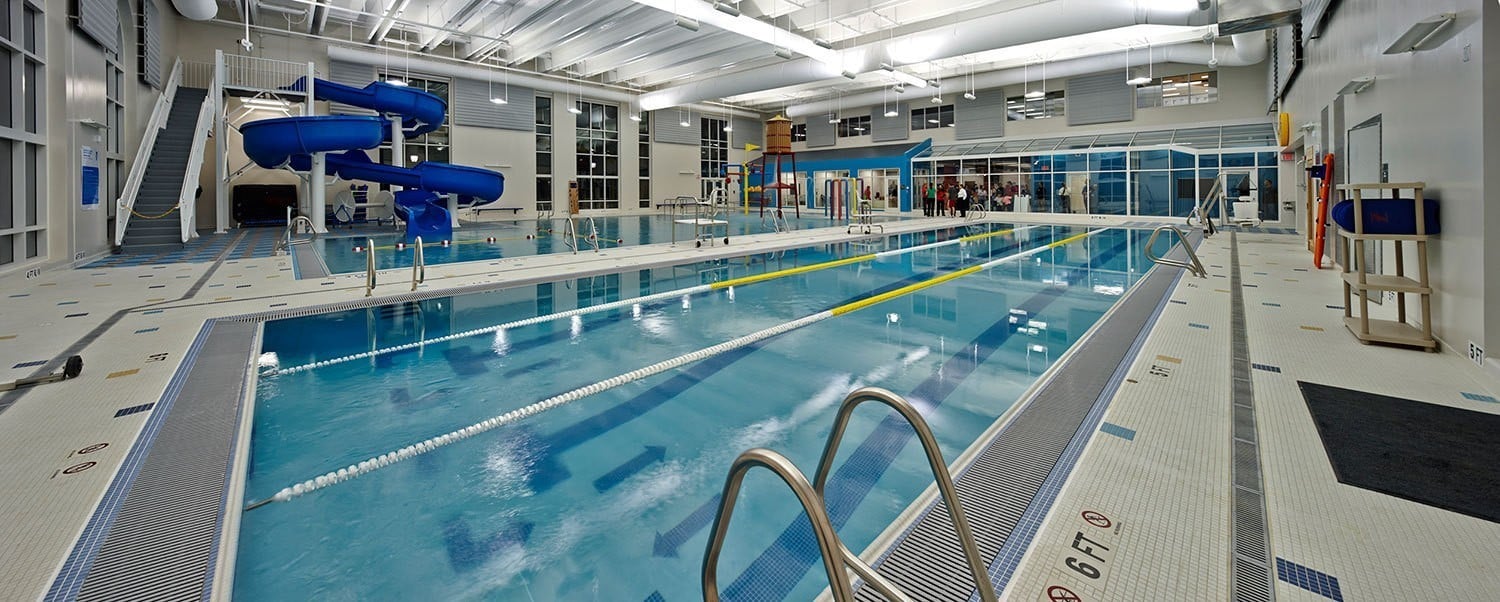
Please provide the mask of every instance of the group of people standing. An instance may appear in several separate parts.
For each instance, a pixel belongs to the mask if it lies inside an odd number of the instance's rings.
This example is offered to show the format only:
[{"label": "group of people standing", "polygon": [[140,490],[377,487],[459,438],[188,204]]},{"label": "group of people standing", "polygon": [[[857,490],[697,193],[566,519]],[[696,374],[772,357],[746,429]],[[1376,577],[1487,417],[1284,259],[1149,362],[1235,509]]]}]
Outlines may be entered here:
[{"label": "group of people standing", "polygon": [[924,216],[951,216],[966,217],[975,193],[970,186],[962,185],[956,181],[951,180],[938,185],[930,184],[924,184],[921,191],[922,206]]}]

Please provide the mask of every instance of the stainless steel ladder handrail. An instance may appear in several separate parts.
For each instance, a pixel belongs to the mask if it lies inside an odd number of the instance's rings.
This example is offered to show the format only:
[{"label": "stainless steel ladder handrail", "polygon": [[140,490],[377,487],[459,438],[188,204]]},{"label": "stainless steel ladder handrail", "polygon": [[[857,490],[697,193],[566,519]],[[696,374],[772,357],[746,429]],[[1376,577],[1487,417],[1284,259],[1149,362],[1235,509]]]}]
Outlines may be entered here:
[{"label": "stainless steel ladder handrail", "polygon": [[367,238],[366,249],[367,258],[366,265],[366,285],[365,296],[370,298],[377,283],[376,271],[375,248],[373,243],[373,239]]},{"label": "stainless steel ladder handrail", "polygon": [[425,255],[423,241],[419,235],[414,241],[414,254],[412,278],[412,291],[416,291],[419,285],[425,281]]},{"label": "stainless steel ladder handrail", "polygon": [[565,245],[572,249],[574,254],[578,254],[577,233],[572,214],[564,217],[565,221],[563,234]]},{"label": "stainless steel ladder handrail", "polygon": [[[912,405],[901,396],[883,388],[863,387],[850,393],[841,404],[823,451],[814,479],[814,490],[823,500],[828,479],[842,439],[853,412],[859,405],[871,401],[883,403],[895,411],[912,426],[922,447],[962,548],[980,598],[984,602],[994,602],[997,598],[975,540],[938,444],[927,423]],[[870,579],[861,573],[862,578]]]},{"label": "stainless steel ladder handrail", "polygon": [[291,237],[297,225],[305,223],[309,231],[312,235],[312,240],[316,240],[317,236],[316,228],[311,219],[306,216],[298,215],[291,219],[284,230],[283,234],[278,240],[273,248],[273,254],[279,254],[279,252],[284,250],[289,251],[292,242]]},{"label": "stainless steel ladder handrail", "polygon": [[[1154,263],[1164,265],[1182,268],[1187,270],[1196,277],[1203,278],[1207,277],[1206,271],[1191,246],[1187,242],[1183,233],[1174,226],[1164,225],[1155,228],[1147,241],[1144,251],[1147,258]],[[1189,261],[1174,260],[1156,256],[1152,251],[1158,236],[1164,230],[1175,234],[1181,246],[1185,251]]]},{"label": "stainless steel ladder handrail", "polygon": [[590,216],[585,216],[586,221],[585,223],[589,230],[589,234],[585,237],[585,241],[588,242],[596,253],[600,252],[599,241],[599,236],[597,226],[594,217]]},{"label": "stainless steel ladder handrail", "polygon": [[772,450],[761,448],[752,448],[740,454],[732,464],[721,497],[720,504],[711,529],[701,574],[704,602],[719,602],[720,596],[717,581],[718,560],[743,480],[750,469],[759,466],[772,471],[791,489],[809,518],[828,578],[834,600],[838,602],[852,602],[854,588],[843,569],[847,566],[888,599],[898,602],[909,602],[910,598],[902,594],[891,584],[843,546],[828,516],[821,496],[816,492],[803,473],[784,456]]}]

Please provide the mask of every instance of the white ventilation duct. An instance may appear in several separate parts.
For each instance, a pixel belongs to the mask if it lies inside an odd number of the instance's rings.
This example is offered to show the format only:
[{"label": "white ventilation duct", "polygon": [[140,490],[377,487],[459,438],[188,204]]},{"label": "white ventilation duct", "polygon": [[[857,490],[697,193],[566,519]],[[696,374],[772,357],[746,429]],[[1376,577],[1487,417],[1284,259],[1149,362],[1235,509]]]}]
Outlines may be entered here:
[{"label": "white ventilation duct", "polygon": [[[399,57],[402,66],[416,72],[477,80],[498,82],[506,77],[499,71],[450,62],[429,59],[419,56]],[[512,85],[558,94],[579,95],[580,85],[579,80],[570,80],[511,71],[507,81]],[[394,64],[390,54],[380,52],[330,45],[328,49],[328,58],[332,60],[376,66]],[[637,95],[614,88],[599,87],[591,83],[582,82],[583,95],[590,99],[612,101],[628,106],[637,100]],[[687,108],[709,115],[728,115],[758,119],[763,118],[760,113],[739,109],[727,109],[723,106],[694,104]]]},{"label": "white ventilation duct", "polygon": [[[1154,51],[1155,63],[1199,64],[1207,65],[1216,58],[1219,66],[1235,67],[1253,65],[1265,60],[1268,50],[1264,32],[1254,32],[1232,36],[1233,50],[1221,47],[1215,50],[1199,41],[1158,48]],[[1127,65],[1127,57],[1122,52],[1049,63],[1045,67],[1050,89],[1060,89],[1060,84],[1055,82],[1061,78],[1111,71],[1123,72]],[[828,100],[789,106],[785,115],[792,117],[825,114],[838,111],[840,107],[857,107],[872,106],[890,98],[881,89],[872,92],[844,96],[836,101]],[[972,85],[978,90],[1025,83],[1029,77],[1033,86],[1041,85],[1040,69],[1033,64],[1029,69],[1021,67],[975,74]],[[949,95],[956,94],[960,90],[947,90],[942,93]],[[917,97],[924,97],[929,93],[923,90]],[[1141,64],[1138,60],[1133,65]]]},{"label": "white ventilation duct", "polygon": [[648,93],[642,96],[642,106],[648,110],[813,82],[836,76],[845,71],[858,74],[879,69],[882,61],[902,65],[981,52],[1024,44],[1143,24],[1188,26],[1208,24],[1205,13],[1191,0],[1145,3],[1120,0],[1052,0],[1016,9],[973,18],[963,13],[919,23],[884,34],[891,37],[841,50],[842,65],[830,66],[808,57],[714,77],[696,78],[693,82]]},{"label": "white ventilation duct", "polygon": [[173,7],[184,17],[190,20],[199,21],[204,21],[212,19],[216,16],[218,8],[215,0],[172,0]]}]

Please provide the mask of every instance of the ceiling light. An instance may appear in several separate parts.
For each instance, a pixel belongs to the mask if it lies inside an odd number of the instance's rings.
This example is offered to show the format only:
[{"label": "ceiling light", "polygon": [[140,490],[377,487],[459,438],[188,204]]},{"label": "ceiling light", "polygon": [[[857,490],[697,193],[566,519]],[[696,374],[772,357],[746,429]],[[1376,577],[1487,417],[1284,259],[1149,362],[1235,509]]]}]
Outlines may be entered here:
[{"label": "ceiling light", "polygon": [[931,118],[926,120],[928,123],[935,124],[940,123],[940,120]]},{"label": "ceiling light", "polygon": [[567,108],[569,113],[576,114],[582,114],[583,111],[576,104]]},{"label": "ceiling light", "polygon": [[492,97],[489,102],[499,105],[504,105],[509,103],[505,98],[499,97]]},{"label": "ceiling light", "polygon": [[690,31],[697,32],[700,28],[700,24],[697,20],[687,17],[678,14],[675,18],[676,25]]},{"label": "ceiling light", "polygon": [[242,104],[253,107],[260,108],[284,109],[289,107],[290,103],[286,101],[278,99],[270,98],[253,97],[242,100]]},{"label": "ceiling light", "polygon": [[830,116],[828,120],[829,125],[830,124],[837,124],[840,120],[836,117],[834,117]]},{"label": "ceiling light", "polygon": [[1414,24],[1389,47],[1385,50],[1383,54],[1397,54],[1429,49],[1437,46],[1442,41],[1433,39],[1437,33],[1452,23],[1456,17],[1455,13],[1443,13],[1421,20]]},{"label": "ceiling light", "polygon": [[905,89],[905,84],[898,83],[892,86],[892,91],[898,94],[904,93]]},{"label": "ceiling light", "polygon": [[1366,90],[1373,85],[1375,81],[1375,77],[1361,77],[1350,81],[1339,90],[1339,95],[1345,95],[1358,94]]},{"label": "ceiling light", "polygon": [[929,83],[927,80],[917,77],[909,73],[903,71],[892,69],[886,69],[889,75],[898,82],[920,88],[928,87]]},{"label": "ceiling light", "polygon": [[389,77],[386,81],[387,84],[398,86],[408,86],[407,82],[400,78],[396,77]]},{"label": "ceiling light", "polygon": [[1045,93],[1039,90],[1033,90],[1025,93],[1025,98],[1034,100],[1043,98],[1045,95]]},{"label": "ceiling light", "polygon": [[1125,81],[1129,85],[1139,86],[1149,84],[1152,80],[1146,73],[1144,69],[1136,68],[1131,77]]},{"label": "ceiling light", "polygon": [[642,118],[639,114],[633,114],[629,115],[629,120],[636,122],[640,122]]},{"label": "ceiling light", "polygon": [[814,44],[820,47],[828,49],[832,49],[833,47],[832,43],[828,40],[823,38],[814,38]]},{"label": "ceiling light", "polygon": [[930,102],[936,104],[940,104],[942,101],[941,97],[937,95],[934,95],[934,96],[930,98]]},{"label": "ceiling light", "polygon": [[967,100],[975,100],[977,97],[973,91],[968,91],[963,94],[963,98]]},{"label": "ceiling light", "polygon": [[856,79],[858,74],[847,70],[841,72],[841,76],[851,79]]},{"label": "ceiling light", "polygon": [[726,132],[732,132],[733,128],[732,124],[728,123],[726,123],[726,124],[722,129]]},{"label": "ceiling light", "polygon": [[784,47],[778,46],[774,48],[773,53],[776,56],[783,59],[791,59],[793,55],[791,51]]},{"label": "ceiling light", "polygon": [[885,117],[897,117],[899,114],[897,110],[893,108],[887,110],[884,114]]}]

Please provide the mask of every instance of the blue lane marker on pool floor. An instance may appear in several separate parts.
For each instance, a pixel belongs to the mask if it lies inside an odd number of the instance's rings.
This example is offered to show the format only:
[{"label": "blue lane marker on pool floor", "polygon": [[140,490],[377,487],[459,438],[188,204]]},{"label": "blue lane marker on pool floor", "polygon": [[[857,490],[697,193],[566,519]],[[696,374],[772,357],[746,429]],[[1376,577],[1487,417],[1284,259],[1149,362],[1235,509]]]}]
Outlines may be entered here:
[{"label": "blue lane marker on pool floor", "polygon": [[1277,557],[1275,562],[1278,579],[1339,602],[1343,601],[1342,595],[1338,579],[1326,573]]},{"label": "blue lane marker on pool floor", "polygon": [[623,463],[597,479],[593,483],[594,488],[601,493],[609,490],[655,463],[662,461],[665,457],[666,448],[661,446],[646,446],[644,451]]},{"label": "blue lane marker on pool floor", "polygon": [[1206,330],[1211,328],[1208,325],[1199,323],[1191,323],[1191,322],[1187,325],[1194,328],[1204,329]]},{"label": "blue lane marker on pool floor", "polygon": [[1495,397],[1489,395],[1466,392],[1462,392],[1461,395],[1465,398],[1471,400],[1492,403],[1500,403]]},{"label": "blue lane marker on pool floor", "polygon": [[1281,373],[1282,371],[1279,367],[1272,365],[1263,364],[1257,363],[1252,363],[1252,368],[1258,370],[1276,373]]},{"label": "blue lane marker on pool floor", "polygon": [[656,557],[678,557],[677,549],[699,531],[707,527],[716,514],[722,495],[716,494],[696,509],[687,517],[665,533],[657,533],[654,538],[652,555]]},{"label": "blue lane marker on pool floor", "polygon": [[447,523],[444,528],[444,540],[449,560],[455,571],[462,572],[480,567],[496,554],[511,546],[522,546],[528,541],[534,525],[528,522],[512,523],[483,539],[475,539],[467,522],[461,519],[455,519]]},{"label": "blue lane marker on pool floor", "polygon": [[644,602],[665,602],[665,599],[659,591],[654,591],[642,601]]},{"label": "blue lane marker on pool floor", "polygon": [[1102,422],[1099,431],[1108,434],[1116,436],[1129,441],[1133,441],[1137,431],[1125,427],[1108,422]]}]

